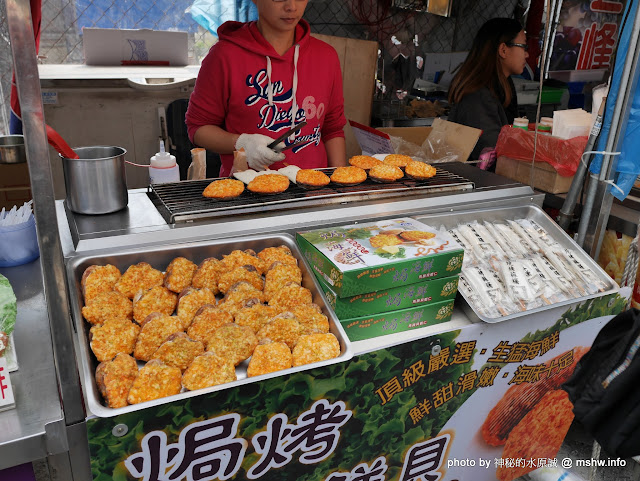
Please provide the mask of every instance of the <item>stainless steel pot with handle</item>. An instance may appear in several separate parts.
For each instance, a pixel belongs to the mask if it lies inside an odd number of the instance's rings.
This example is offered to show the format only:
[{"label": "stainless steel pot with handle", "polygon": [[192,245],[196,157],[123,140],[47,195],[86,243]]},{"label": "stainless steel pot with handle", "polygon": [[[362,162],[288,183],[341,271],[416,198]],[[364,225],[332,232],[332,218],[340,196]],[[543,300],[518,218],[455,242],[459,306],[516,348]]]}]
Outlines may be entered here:
[{"label": "stainless steel pot with handle", "polygon": [[125,171],[125,158],[126,150],[120,147],[112,146],[93,146],[73,148],[80,158],[70,159],[61,155],[65,180],[66,196],[66,204],[71,211],[81,214],[103,214],[115,212],[126,207],[128,203],[128,196]]}]

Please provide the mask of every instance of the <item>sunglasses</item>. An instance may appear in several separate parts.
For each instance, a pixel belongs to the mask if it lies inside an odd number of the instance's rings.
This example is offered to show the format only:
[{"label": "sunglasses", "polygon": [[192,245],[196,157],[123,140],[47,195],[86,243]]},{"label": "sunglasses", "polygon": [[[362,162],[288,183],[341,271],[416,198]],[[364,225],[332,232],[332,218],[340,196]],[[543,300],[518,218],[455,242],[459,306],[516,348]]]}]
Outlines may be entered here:
[{"label": "sunglasses", "polygon": [[507,42],[507,46],[512,47],[518,47],[522,48],[526,51],[530,50],[528,44],[518,43],[509,42],[508,44]]}]

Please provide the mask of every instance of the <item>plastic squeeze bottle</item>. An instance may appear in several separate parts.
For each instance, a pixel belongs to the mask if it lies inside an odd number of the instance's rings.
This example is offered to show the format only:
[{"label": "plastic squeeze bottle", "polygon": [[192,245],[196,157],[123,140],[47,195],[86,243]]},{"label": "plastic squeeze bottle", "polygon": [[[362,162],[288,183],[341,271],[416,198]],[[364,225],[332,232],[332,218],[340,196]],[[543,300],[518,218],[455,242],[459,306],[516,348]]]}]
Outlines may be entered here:
[{"label": "plastic squeeze bottle", "polygon": [[149,173],[150,183],[152,184],[156,184],[172,182],[179,182],[180,178],[179,167],[176,162],[176,157],[165,151],[164,141],[160,138],[159,143],[159,152],[150,159]]}]

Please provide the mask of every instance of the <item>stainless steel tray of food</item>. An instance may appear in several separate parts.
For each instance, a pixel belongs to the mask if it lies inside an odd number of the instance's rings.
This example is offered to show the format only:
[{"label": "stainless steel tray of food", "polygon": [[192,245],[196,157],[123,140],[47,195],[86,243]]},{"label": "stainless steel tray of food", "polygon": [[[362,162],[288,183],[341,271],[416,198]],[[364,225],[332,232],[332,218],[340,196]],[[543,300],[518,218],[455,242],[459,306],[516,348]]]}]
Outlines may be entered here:
[{"label": "stainless steel tray of food", "polygon": [[[328,306],[328,302],[295,242],[294,238],[286,234],[281,235],[255,236],[221,240],[178,244],[153,247],[120,249],[116,252],[106,251],[97,255],[77,257],[68,260],[66,267],[72,313],[78,336],[78,361],[81,368],[85,401],[90,412],[98,417],[109,417],[220,390],[230,389],[243,384],[252,383],[279,376],[346,361],[353,356],[349,341],[339,321]],[[250,358],[235,366],[236,380],[213,386],[195,390],[186,390],[183,386],[180,393],[121,407],[110,407],[102,396],[96,380],[96,369],[100,363],[92,350],[90,338],[90,330],[92,326],[83,316],[84,299],[82,283],[83,273],[92,265],[112,265],[119,269],[122,274],[131,266],[141,263],[146,263],[164,274],[171,261],[181,256],[198,265],[205,259],[214,258],[220,260],[233,251],[243,251],[249,249],[258,253],[267,247],[287,246],[302,272],[301,286],[310,291],[313,303],[320,307],[324,315],[328,318],[329,332],[337,338],[339,345],[339,353],[337,357],[251,377],[247,376],[247,369]],[[138,370],[144,365],[143,361],[137,360]],[[217,294],[216,302],[220,300],[221,294]]]},{"label": "stainless steel tray of food", "polygon": [[[618,291],[619,287],[615,281],[565,232],[537,205],[530,204],[522,206],[468,211],[420,216],[414,217],[419,221],[436,228],[450,229],[463,224],[477,222],[485,222],[503,224],[510,220],[526,219],[532,220],[546,231],[551,238],[564,249],[569,249],[575,253],[575,257],[595,275],[603,287],[599,292],[574,297],[550,304],[498,317],[491,317],[478,312],[473,306],[471,301],[462,289],[458,292],[463,298],[462,308],[472,321],[478,320],[489,323],[502,322],[559,307],[572,305],[588,299],[604,296]],[[462,272],[464,276],[465,267]]]}]

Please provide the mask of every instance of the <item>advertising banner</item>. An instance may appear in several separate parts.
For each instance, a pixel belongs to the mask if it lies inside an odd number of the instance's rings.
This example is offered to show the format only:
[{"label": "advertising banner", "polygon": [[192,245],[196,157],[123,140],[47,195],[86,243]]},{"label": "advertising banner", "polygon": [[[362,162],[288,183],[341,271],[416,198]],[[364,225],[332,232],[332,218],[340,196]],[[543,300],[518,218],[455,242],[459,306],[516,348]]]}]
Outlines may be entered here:
[{"label": "advertising banner", "polygon": [[626,300],[615,293],[571,306],[555,308],[498,324],[476,324],[356,356],[349,361],[147,408],[110,418],[91,418],[87,422],[94,480],[136,480],[153,481],[196,480],[397,481],[512,480],[538,467],[551,465],[573,418],[570,404],[560,385],[570,376],[579,358],[585,353],[604,324],[624,308]]},{"label": "advertising banner", "polygon": [[625,4],[624,0],[619,1],[611,0],[572,0],[563,2],[561,9],[559,22],[556,32],[549,67],[549,71],[600,69],[609,68],[613,59],[612,56],[617,42]]}]

